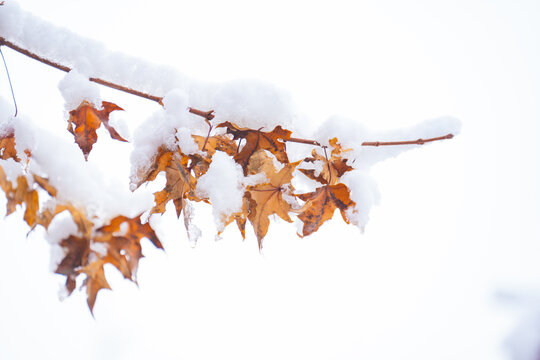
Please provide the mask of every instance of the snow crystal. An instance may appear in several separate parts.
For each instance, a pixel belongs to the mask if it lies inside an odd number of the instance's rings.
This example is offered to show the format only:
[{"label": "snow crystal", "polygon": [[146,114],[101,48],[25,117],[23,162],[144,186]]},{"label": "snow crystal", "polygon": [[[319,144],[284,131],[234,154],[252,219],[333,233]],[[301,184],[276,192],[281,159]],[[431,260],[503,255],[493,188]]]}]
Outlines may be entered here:
[{"label": "snow crystal", "polygon": [[241,210],[243,202],[244,188],[244,177],[242,167],[235,162],[230,156],[222,152],[216,152],[212,158],[212,162],[207,172],[198,179],[197,188],[197,196],[208,198],[212,204],[212,208],[217,228],[219,232],[223,231],[225,221],[233,214]]},{"label": "snow crystal", "polygon": [[84,100],[94,105],[95,108],[99,109],[102,107],[102,103],[100,95],[100,91],[98,85],[89,81],[89,79],[81,74],[76,70],[72,70],[59,82],[58,87],[65,101],[65,107],[67,111],[75,110]]}]

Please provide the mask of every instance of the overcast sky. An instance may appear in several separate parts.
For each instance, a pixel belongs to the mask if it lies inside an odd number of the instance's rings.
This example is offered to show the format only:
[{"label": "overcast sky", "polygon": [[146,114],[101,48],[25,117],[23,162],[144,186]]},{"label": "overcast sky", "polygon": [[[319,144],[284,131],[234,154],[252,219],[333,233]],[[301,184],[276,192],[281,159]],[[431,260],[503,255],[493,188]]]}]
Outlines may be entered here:
[{"label": "overcast sky", "polygon": [[[314,235],[299,239],[293,226],[281,223],[271,226],[262,256],[252,235],[242,242],[235,228],[227,230],[219,243],[208,233],[193,250],[172,211],[162,218],[159,231],[167,252],[143,245],[146,256],[139,268],[139,289],[112,269],[107,273],[114,291],[100,292],[92,318],[86,306],[85,293],[77,291],[61,303],[57,295],[62,278],[51,273],[49,246],[39,230],[29,236],[20,211],[0,221],[0,359],[219,359],[472,359],[508,359],[502,343],[516,323],[519,311],[495,297],[498,292],[540,292],[540,192],[540,142],[540,4],[536,1],[331,1],[226,1],[49,1],[25,0],[20,6],[47,20],[104,43],[110,48],[160,64],[168,64],[196,79],[222,81],[246,77],[267,81],[289,92],[303,112],[312,120],[304,126],[314,128],[331,115],[339,114],[375,129],[396,129],[441,116],[458,117],[464,125],[459,137],[409,152],[375,166],[372,172],[382,196],[364,233],[342,222],[339,214]],[[56,85],[65,74],[4,48],[21,114],[71,142],[66,130],[63,101]],[[90,160],[113,179],[128,183],[130,148],[101,136]],[[158,105],[104,88],[101,96],[127,109],[121,116],[132,132]],[[6,99],[11,97],[4,72],[0,74],[0,95]],[[0,216],[4,215],[4,199],[0,199]]]}]

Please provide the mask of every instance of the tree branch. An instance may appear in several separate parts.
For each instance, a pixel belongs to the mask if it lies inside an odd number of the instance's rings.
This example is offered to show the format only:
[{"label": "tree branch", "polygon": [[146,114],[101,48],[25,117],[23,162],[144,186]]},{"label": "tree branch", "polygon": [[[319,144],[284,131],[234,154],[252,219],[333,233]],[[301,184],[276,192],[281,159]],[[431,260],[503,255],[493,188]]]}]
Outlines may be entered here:
[{"label": "tree branch", "polygon": [[[0,36],[0,46],[4,45],[28,57],[65,72],[73,70],[67,66],[66,66],[45,58],[26,49],[20,47]],[[161,97],[150,94],[114,83],[109,81],[98,78],[89,78],[89,80],[98,84],[127,93],[156,102],[163,106],[163,97]],[[443,136],[426,139],[421,139],[406,141],[384,142],[377,141],[375,142],[363,142],[361,146],[376,146],[411,145],[422,145],[428,142],[430,142],[453,138],[453,134],[448,134]],[[203,117],[207,123],[214,118],[214,111],[203,111],[189,107],[189,112]],[[306,144],[316,146],[322,146],[320,143],[314,140],[295,138],[283,139],[286,142],[292,142]]]},{"label": "tree branch", "polygon": [[[0,37],[0,46],[4,45],[26,56],[50,66],[65,72],[70,72],[72,69],[67,66],[60,64],[36,54],[26,49],[22,48],[15,44],[9,41],[2,37]],[[161,97],[149,94],[133,89],[123,86],[98,78],[89,78],[89,80],[98,84],[111,88],[134,95],[143,98],[154,101],[162,105],[163,98]]]}]

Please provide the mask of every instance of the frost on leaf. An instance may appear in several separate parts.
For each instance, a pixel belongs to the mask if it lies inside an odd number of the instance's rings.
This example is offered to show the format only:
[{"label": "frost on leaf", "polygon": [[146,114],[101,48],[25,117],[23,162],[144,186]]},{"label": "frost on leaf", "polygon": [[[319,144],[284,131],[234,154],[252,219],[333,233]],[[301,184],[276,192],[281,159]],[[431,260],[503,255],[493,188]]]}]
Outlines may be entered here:
[{"label": "frost on leaf", "polygon": [[70,111],[68,130],[75,136],[75,141],[82,151],[86,160],[88,159],[89,154],[97,140],[97,135],[96,130],[103,124],[113,139],[126,142],[109,123],[109,116],[112,111],[123,109],[113,103],[103,101],[102,104],[103,110],[98,110],[90,103],[84,100],[77,109]]}]

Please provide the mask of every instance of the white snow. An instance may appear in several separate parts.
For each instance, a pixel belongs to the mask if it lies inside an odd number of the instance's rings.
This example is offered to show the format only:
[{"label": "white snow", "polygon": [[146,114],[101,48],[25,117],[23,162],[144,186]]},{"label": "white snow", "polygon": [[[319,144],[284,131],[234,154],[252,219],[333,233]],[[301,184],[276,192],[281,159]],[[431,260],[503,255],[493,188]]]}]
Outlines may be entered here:
[{"label": "white snow", "polygon": [[201,229],[194,224],[195,213],[195,209],[193,205],[190,200],[184,199],[185,203],[183,209],[184,223],[189,241],[193,248],[196,245],[197,241],[202,235]]},{"label": "white snow", "polygon": [[241,210],[243,202],[244,188],[244,177],[242,167],[235,162],[230,156],[222,152],[216,152],[212,158],[212,162],[207,172],[198,179],[197,186],[197,196],[208,198],[212,205],[212,209],[216,226],[219,232],[223,231],[225,222],[231,215]]},{"label": "white snow", "polygon": [[69,217],[67,210],[55,216],[48,229],[46,237],[47,240],[51,246],[50,268],[53,273],[66,254],[64,249],[60,246],[60,242],[64,239],[68,238],[71,235],[80,236],[77,226],[70,215]]},{"label": "white snow", "polygon": [[68,112],[77,108],[84,101],[91,103],[95,108],[100,109],[102,105],[99,86],[95,83],[89,81],[88,77],[81,74],[76,70],[72,70],[66,74],[64,78],[59,82],[58,87],[65,101],[65,108]]},{"label": "white snow", "polygon": [[[194,80],[167,66],[160,66],[149,63],[141,59],[106,49],[103,45],[96,41],[78,36],[66,29],[47,22],[21,9],[17,2],[9,1],[2,8],[0,15],[0,34],[8,40],[20,45],[46,58],[54,60],[75,70],[86,77],[99,78],[158,96],[169,96],[173,90],[187,95],[190,100],[190,106],[204,110],[215,110],[216,114],[215,122],[232,121],[244,127],[272,129],[277,125],[294,130],[293,120],[298,116],[290,97],[286,92],[266,83],[249,79],[215,83]],[[173,112],[184,111],[182,107],[175,105]],[[170,104],[164,99],[165,108],[171,108]]]},{"label": "white snow", "polygon": [[355,206],[353,208],[349,208],[346,213],[348,220],[354,225],[358,226],[362,231],[368,222],[370,210],[373,206],[378,204],[380,197],[376,183],[373,179],[367,172],[359,170],[354,170],[346,173],[341,177],[341,181],[350,189],[350,198],[355,202]]}]

